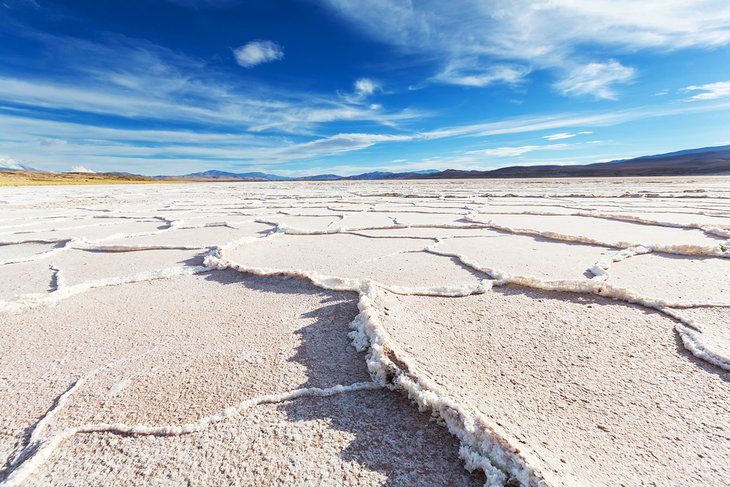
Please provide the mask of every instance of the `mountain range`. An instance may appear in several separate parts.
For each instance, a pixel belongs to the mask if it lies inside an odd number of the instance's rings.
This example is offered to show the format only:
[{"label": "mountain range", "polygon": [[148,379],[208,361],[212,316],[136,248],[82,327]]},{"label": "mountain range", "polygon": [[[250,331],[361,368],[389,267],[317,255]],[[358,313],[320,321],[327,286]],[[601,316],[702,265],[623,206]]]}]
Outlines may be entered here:
[{"label": "mountain range", "polygon": [[[252,172],[238,173],[215,170],[211,170],[178,176],[156,176],[152,178],[121,172],[98,173],[99,177],[104,176],[114,178],[135,178],[147,180],[190,181],[310,181],[424,179],[513,178],[584,177],[678,176],[719,175],[730,175],[730,144],[725,146],[707,147],[628,159],[582,165],[552,165],[512,166],[489,170],[458,170],[454,169],[401,172],[388,172],[378,171],[349,176],[342,176],[334,174],[323,174],[304,177],[288,177],[261,172]],[[0,172],[47,173],[9,160],[0,160]],[[69,174],[75,174],[72,170]]]},{"label": "mountain range", "polygon": [[554,165],[512,166],[491,170],[432,170],[405,172],[369,172],[351,176],[342,176],[334,174],[325,174],[303,177],[288,177],[259,172],[237,173],[213,170],[178,176],[157,176],[162,179],[210,181],[309,181],[419,179],[516,178],[583,177],[660,176],[705,175],[730,175],[730,145],[700,148],[622,160],[581,165]]}]

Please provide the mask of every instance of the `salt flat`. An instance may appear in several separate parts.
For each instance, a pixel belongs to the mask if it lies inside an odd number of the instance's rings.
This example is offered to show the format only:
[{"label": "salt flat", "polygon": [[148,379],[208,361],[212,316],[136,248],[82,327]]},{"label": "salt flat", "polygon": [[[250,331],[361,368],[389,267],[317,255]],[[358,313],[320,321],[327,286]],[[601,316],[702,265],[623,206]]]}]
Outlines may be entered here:
[{"label": "salt flat", "polygon": [[730,477],[730,177],[701,178],[237,183],[125,186],[2,188],[0,197],[0,485],[167,484],[334,485],[729,485]]}]

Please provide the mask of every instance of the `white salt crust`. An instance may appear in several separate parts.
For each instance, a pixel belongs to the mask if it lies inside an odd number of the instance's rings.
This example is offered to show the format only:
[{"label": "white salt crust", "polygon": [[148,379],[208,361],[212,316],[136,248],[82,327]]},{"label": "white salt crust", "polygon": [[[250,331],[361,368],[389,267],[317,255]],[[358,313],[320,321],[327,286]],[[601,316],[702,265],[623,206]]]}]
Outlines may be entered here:
[{"label": "white salt crust", "polygon": [[[257,405],[314,397],[324,397],[354,391],[385,388],[400,391],[443,423],[461,442],[459,453],[468,471],[483,470],[490,486],[503,485],[510,479],[524,485],[546,485],[543,474],[533,466],[528,452],[521,452],[494,420],[468,406],[456,403],[436,384],[422,376],[387,333],[380,320],[382,293],[433,296],[465,296],[488,292],[494,286],[515,286],[545,291],[598,295],[656,310],[675,320],[675,329],[685,348],[697,357],[720,368],[730,371],[730,357],[704,338],[701,325],[680,313],[682,308],[730,306],[730,302],[679,302],[648,296],[606,283],[612,264],[651,252],[679,255],[730,258],[730,243],[718,241],[716,245],[670,245],[659,242],[601,241],[584,236],[499,225],[482,212],[493,201],[546,201],[569,212],[524,211],[516,214],[540,216],[567,216],[586,217],[673,228],[699,230],[713,237],[730,238],[730,228],[720,225],[671,222],[596,210],[574,211],[578,199],[584,207],[592,201],[614,198],[653,199],[664,206],[677,201],[702,201],[717,215],[727,215],[730,196],[717,189],[705,194],[682,194],[666,188],[656,193],[631,192],[607,193],[599,188],[593,193],[518,194],[511,192],[466,195],[449,207],[447,198],[437,189],[418,195],[398,190],[379,196],[371,191],[353,191],[337,201],[310,206],[311,210],[292,209],[287,197],[268,203],[266,197],[230,207],[223,221],[185,224],[185,220],[156,215],[144,218],[124,216],[111,209],[108,216],[97,215],[93,218],[128,218],[134,221],[158,221],[163,228],[153,231],[110,234],[98,239],[72,238],[49,239],[46,232],[55,230],[54,225],[38,230],[44,238],[33,238],[33,232],[17,233],[32,224],[15,222],[0,229],[0,245],[39,243],[56,244],[53,248],[40,253],[0,261],[0,266],[49,259],[71,249],[124,253],[146,250],[207,250],[204,266],[181,266],[66,285],[62,268],[51,265],[53,284],[49,293],[23,295],[0,304],[0,313],[19,313],[30,308],[52,305],[92,289],[229,269],[248,274],[271,277],[280,276],[305,280],[322,289],[357,293],[359,313],[350,325],[353,347],[367,353],[367,366],[374,382],[339,385],[325,389],[307,388],[253,398],[191,423],[176,425],[85,424],[47,435],[52,419],[80,387],[102,369],[96,369],[79,378],[37,423],[24,447],[10,459],[10,472],[1,485],[20,485],[36,471],[62,442],[78,434],[105,432],[118,434],[167,436],[194,433]],[[573,242],[616,249],[615,253],[586,266],[594,279],[551,281],[511,274],[483,265],[461,254],[439,250],[440,243],[453,236],[416,237],[431,242],[422,252],[458,259],[461,264],[486,277],[479,282],[455,286],[407,287],[366,279],[353,279],[294,269],[245,266],[226,259],[227,250],[288,235],[317,235],[401,230],[405,229],[450,231],[495,230],[509,234],[533,236],[559,242]],[[177,230],[222,227],[237,229],[236,224],[225,221],[231,214],[273,227],[269,235],[259,236],[247,235],[230,242],[210,247],[181,243],[173,245],[124,244],[124,239],[157,235]],[[390,217],[389,225],[348,225],[348,215],[437,215],[455,220],[447,223],[405,223],[403,216]],[[331,217],[332,221],[324,228],[288,227],[277,214],[296,219]],[[194,215],[195,207],[171,204],[157,211]],[[63,231],[113,225],[104,221],[57,227]],[[378,206],[361,202],[378,196],[382,201]],[[376,237],[369,233],[368,238],[399,238],[388,233]],[[408,205],[401,204],[405,198],[417,198]],[[74,210],[95,211],[77,206]]]}]

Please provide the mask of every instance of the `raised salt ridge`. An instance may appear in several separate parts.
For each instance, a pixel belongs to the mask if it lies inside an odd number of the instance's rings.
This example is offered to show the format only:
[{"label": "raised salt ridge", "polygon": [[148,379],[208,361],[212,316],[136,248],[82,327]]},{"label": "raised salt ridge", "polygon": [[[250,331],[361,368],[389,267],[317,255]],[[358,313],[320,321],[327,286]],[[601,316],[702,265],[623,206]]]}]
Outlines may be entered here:
[{"label": "raised salt ridge", "polygon": [[722,485],[730,482],[727,399],[730,392],[730,178],[655,179],[606,184],[607,180],[542,181],[523,184],[519,181],[195,184],[115,188],[52,188],[40,198],[31,188],[4,188],[0,236],[0,486],[72,484],[82,478],[91,483],[242,484],[261,482],[294,484],[491,485]]}]

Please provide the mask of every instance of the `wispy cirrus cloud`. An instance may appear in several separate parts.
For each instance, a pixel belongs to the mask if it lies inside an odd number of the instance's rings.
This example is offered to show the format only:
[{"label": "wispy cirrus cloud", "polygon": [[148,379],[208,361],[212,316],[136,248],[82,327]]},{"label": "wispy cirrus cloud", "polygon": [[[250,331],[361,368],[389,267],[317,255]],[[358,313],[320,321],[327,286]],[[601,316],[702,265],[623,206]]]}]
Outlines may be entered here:
[{"label": "wispy cirrus cloud", "polygon": [[56,79],[49,76],[0,77],[0,103],[12,107],[22,106],[25,111],[65,110],[82,119],[89,115],[131,119],[139,123],[168,123],[172,120],[181,123],[215,125],[225,128],[231,125],[253,131],[276,131],[286,133],[311,133],[318,125],[340,121],[361,121],[389,127],[424,114],[412,109],[394,111],[378,106],[364,106],[360,101],[343,99],[335,93],[316,93],[278,88],[274,90],[253,80],[233,81],[202,61],[147,42],[123,37],[113,37],[110,44],[99,43],[68,37],[59,37],[30,31],[29,37],[55,59],[62,60],[76,79],[70,84],[66,78]]},{"label": "wispy cirrus cloud", "polygon": [[[640,2],[629,0],[555,0],[540,2],[529,0],[464,0],[456,3],[437,0],[425,0],[420,2],[381,0],[328,0],[332,9],[373,37],[391,44],[408,53],[426,54],[441,65],[433,78],[443,82],[473,86],[484,86],[499,82],[513,83],[532,71],[545,69],[554,71],[559,78],[555,86],[560,93],[572,96],[591,96],[610,100],[618,96],[615,86],[628,81],[636,74],[633,68],[611,59],[589,58],[580,49],[584,46],[598,46],[617,54],[649,49],[669,51],[691,47],[711,48],[730,44],[730,4],[724,0],[691,0],[679,1],[647,0]],[[510,65],[511,70],[500,73],[495,66]]]},{"label": "wispy cirrus cloud", "polygon": [[[527,153],[560,148],[561,144],[499,145],[488,149],[491,153],[477,151],[445,156],[438,144],[427,146],[429,141],[468,138],[475,140],[486,138],[553,131],[557,133],[537,138],[571,135],[588,132],[585,128],[612,126],[635,120],[730,109],[730,101],[709,100],[702,102],[661,107],[639,107],[631,109],[583,114],[565,113],[511,118],[464,125],[454,125],[428,130],[390,130],[386,133],[342,132],[319,136],[304,134],[253,132],[242,126],[227,124],[225,131],[214,125],[192,128],[188,125],[158,129],[149,128],[148,124],[124,128],[99,126],[85,121],[46,120],[35,115],[29,117],[26,109],[6,109],[0,112],[0,124],[3,128],[0,151],[15,160],[46,169],[64,170],[74,163],[88,167],[113,168],[146,174],[155,173],[180,174],[212,167],[228,169],[244,166],[266,167],[274,170],[296,161],[309,161],[308,165],[315,167],[317,162],[362,151],[366,161],[371,161],[367,149],[386,144],[404,144],[415,143],[434,148],[432,153],[440,168],[452,163],[454,167],[485,167],[491,157],[518,157]],[[318,123],[333,114],[326,111],[318,114],[307,113],[319,122],[309,119],[306,124]],[[63,140],[67,143],[51,143],[38,148],[44,139]],[[437,165],[422,161],[421,169],[429,169]],[[300,124],[303,114],[293,113],[295,123]],[[581,132],[567,132],[571,128]],[[344,114],[335,114],[341,120]]]},{"label": "wispy cirrus cloud", "polygon": [[725,81],[723,82],[717,82],[700,85],[694,85],[686,87],[683,91],[688,92],[700,92],[691,96],[690,99],[695,100],[712,100],[720,98],[730,97],[730,81]]},{"label": "wispy cirrus cloud", "polygon": [[575,137],[579,135],[587,135],[593,133],[590,131],[583,131],[575,133],[568,132],[564,132],[543,136],[543,138],[550,141],[561,140]]},{"label": "wispy cirrus cloud", "polygon": [[512,64],[499,64],[484,66],[480,66],[478,62],[471,62],[467,60],[459,60],[458,62],[452,61],[441,71],[433,78],[435,81],[450,84],[475,87],[483,87],[498,83],[508,84],[512,85],[519,84],[532,71],[528,66]]},{"label": "wispy cirrus cloud", "polygon": [[470,151],[469,154],[480,154],[488,156],[503,157],[516,157],[530,152],[546,150],[559,150],[568,148],[570,144],[551,144],[549,145],[531,145],[515,147],[502,147],[486,149],[474,151]]},{"label": "wispy cirrus cloud", "polygon": [[575,67],[561,80],[555,83],[555,88],[562,93],[568,95],[592,95],[600,99],[615,100],[617,96],[614,86],[618,84],[624,84],[629,82],[637,75],[634,68],[624,66],[615,60],[605,63],[591,63]]},{"label": "wispy cirrus cloud", "polygon": [[284,52],[282,47],[278,44],[272,41],[266,40],[256,40],[248,43],[234,50],[234,55],[238,64],[246,68],[251,68],[258,65],[275,61],[280,60],[284,58]]}]

